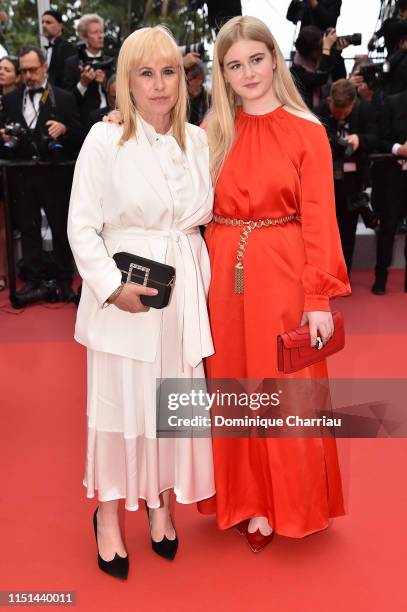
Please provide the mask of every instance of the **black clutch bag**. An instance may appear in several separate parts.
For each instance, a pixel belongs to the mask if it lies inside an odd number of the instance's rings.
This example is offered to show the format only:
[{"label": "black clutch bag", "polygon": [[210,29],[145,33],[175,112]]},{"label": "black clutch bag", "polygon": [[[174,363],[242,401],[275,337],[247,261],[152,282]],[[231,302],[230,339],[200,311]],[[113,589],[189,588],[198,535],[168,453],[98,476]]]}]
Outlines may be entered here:
[{"label": "black clutch bag", "polygon": [[144,286],[154,288],[158,290],[158,294],[154,296],[140,296],[140,301],[146,306],[161,309],[168,305],[175,282],[175,268],[171,266],[125,252],[119,252],[113,255],[113,259],[120,270],[122,274],[122,282],[138,284]]}]

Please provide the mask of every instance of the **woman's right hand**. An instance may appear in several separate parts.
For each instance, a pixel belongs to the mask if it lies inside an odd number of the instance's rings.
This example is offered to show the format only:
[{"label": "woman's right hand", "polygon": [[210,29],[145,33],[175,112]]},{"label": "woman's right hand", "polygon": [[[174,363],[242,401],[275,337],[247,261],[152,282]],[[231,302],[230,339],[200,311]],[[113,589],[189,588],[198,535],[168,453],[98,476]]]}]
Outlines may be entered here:
[{"label": "woman's right hand", "polygon": [[132,284],[126,283],[118,296],[110,303],[112,304],[121,310],[132,313],[147,312],[150,308],[142,304],[139,296],[143,295],[150,296],[155,296],[158,292],[156,289],[136,284]]},{"label": "woman's right hand", "polygon": [[103,122],[116,124],[117,125],[122,125],[123,121],[122,113],[118,110],[113,110],[103,117]]},{"label": "woman's right hand", "polygon": [[330,29],[324,33],[322,41],[322,45],[323,51],[324,52],[330,53],[333,46],[336,42],[337,41],[337,37],[336,30],[333,28]]}]

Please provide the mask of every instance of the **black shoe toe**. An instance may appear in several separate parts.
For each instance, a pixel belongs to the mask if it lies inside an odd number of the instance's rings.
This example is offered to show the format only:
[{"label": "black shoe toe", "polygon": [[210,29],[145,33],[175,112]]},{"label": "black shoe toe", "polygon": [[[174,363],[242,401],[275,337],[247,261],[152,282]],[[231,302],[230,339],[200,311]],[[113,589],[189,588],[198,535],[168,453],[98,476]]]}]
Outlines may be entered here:
[{"label": "black shoe toe", "polygon": [[60,282],[59,285],[61,292],[62,296],[62,300],[66,303],[70,303],[71,302],[76,304],[78,300],[76,294],[73,290],[71,285],[67,282]]},{"label": "black shoe toe", "polygon": [[10,298],[12,306],[17,309],[19,308],[23,308],[31,304],[46,300],[48,293],[48,289],[43,281],[39,281],[37,282],[28,282],[18,291]]},{"label": "black shoe toe", "polygon": [[101,570],[110,575],[114,577],[119,579],[126,580],[128,576],[129,566],[129,562],[128,557],[121,557],[116,553],[114,558],[109,561],[104,560],[100,555],[99,552],[97,540],[97,516],[98,508],[96,508],[93,517],[93,522],[94,530],[98,552],[98,565]]},{"label": "black shoe toe", "polygon": [[372,293],[376,295],[384,295],[386,291],[386,287],[384,282],[376,280],[371,289]]},{"label": "black shoe toe", "polygon": [[168,560],[174,560],[177,552],[178,546],[178,540],[177,536],[174,540],[169,540],[165,535],[162,541],[158,542],[152,541],[152,549],[160,556]]},{"label": "black shoe toe", "polygon": [[[162,540],[156,543],[151,537],[151,542],[153,551],[160,556],[166,559],[171,561],[175,558],[178,548],[178,540],[177,535],[174,540],[170,540],[165,535]],[[146,500],[145,505],[149,524],[151,530],[151,527],[149,510]]]}]

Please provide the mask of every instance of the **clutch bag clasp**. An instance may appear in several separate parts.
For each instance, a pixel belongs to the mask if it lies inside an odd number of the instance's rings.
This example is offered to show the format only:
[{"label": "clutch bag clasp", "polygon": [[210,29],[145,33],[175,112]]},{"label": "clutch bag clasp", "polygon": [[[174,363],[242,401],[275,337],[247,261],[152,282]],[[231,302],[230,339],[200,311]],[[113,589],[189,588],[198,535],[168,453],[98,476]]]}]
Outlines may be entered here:
[{"label": "clutch bag clasp", "polygon": [[132,280],[133,269],[134,270],[138,270],[144,273],[144,278],[142,283],[136,283],[138,284],[142,284],[143,286],[147,286],[147,284],[150,272],[150,268],[139,265],[140,264],[131,263],[128,270],[127,274],[127,278],[126,282],[131,284]]}]

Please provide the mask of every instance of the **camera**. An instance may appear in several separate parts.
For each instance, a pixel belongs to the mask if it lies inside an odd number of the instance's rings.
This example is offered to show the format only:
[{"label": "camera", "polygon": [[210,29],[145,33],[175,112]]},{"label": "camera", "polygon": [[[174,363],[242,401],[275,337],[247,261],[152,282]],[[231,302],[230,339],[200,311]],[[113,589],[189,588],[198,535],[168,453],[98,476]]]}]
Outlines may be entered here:
[{"label": "camera", "polygon": [[357,46],[361,45],[362,41],[362,34],[360,33],[352,33],[354,34],[338,36],[338,40],[344,40],[350,45]]},{"label": "camera", "polygon": [[79,60],[79,68],[83,69],[88,66],[95,70],[107,70],[112,66],[114,62],[114,58],[105,56],[94,58],[87,56],[86,49],[86,42],[81,42],[77,45]]},{"label": "camera", "polygon": [[184,56],[191,52],[198,53],[201,57],[204,53],[204,43],[201,42],[197,43],[189,44],[181,46],[178,47],[180,51],[182,56]]},{"label": "camera", "polygon": [[2,142],[2,156],[7,159],[24,158],[30,158],[38,154],[32,139],[32,135],[29,129],[16,122],[11,122],[4,125],[5,135],[10,136],[10,140]]},{"label": "camera", "polygon": [[62,161],[64,157],[64,146],[58,140],[54,139],[47,134],[41,133],[39,143],[34,140],[31,131],[18,123],[7,123],[4,128],[6,135],[10,136],[10,140],[3,142],[3,153],[5,157],[10,159],[17,158],[31,158],[36,157],[53,161]]},{"label": "camera", "polygon": [[41,138],[40,149],[41,157],[44,159],[55,162],[62,161],[65,159],[64,154],[64,147],[62,143],[46,134],[41,133]]},{"label": "camera", "polygon": [[372,229],[376,229],[380,222],[378,218],[370,206],[370,202],[369,195],[365,192],[360,192],[348,197],[347,204],[347,208],[349,212],[354,212],[360,214],[366,227]]},{"label": "camera", "polygon": [[353,145],[345,139],[338,136],[330,135],[329,140],[333,156],[333,162],[334,180],[343,180],[344,176],[343,164],[345,160],[350,158],[353,154]]},{"label": "camera", "polygon": [[[349,45],[359,46],[362,42],[362,34],[360,33],[354,33],[352,34],[339,36],[338,34],[337,36],[337,40],[338,42],[342,40],[346,41]],[[325,32],[325,36],[326,35],[336,29],[334,28],[327,28]]]},{"label": "camera", "polygon": [[5,135],[11,136],[9,141],[3,143],[3,147],[11,151],[20,145],[22,141],[26,141],[29,140],[28,135],[29,137],[28,130],[18,123],[9,123],[4,126]]},{"label": "camera", "polygon": [[385,75],[389,73],[390,69],[390,65],[388,61],[385,62],[369,64],[360,67],[358,71],[363,78],[365,82],[370,89],[374,89],[380,86],[382,83]]}]

